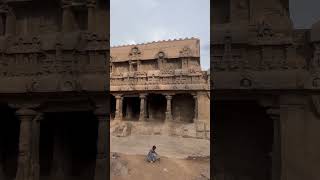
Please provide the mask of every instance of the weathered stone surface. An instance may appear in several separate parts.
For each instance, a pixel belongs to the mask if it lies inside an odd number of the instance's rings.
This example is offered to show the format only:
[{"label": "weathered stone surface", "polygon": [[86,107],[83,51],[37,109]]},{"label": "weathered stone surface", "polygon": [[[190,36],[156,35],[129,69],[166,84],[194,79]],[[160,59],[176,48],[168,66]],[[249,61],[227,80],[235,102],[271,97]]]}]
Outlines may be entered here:
[{"label": "weathered stone surface", "polygon": [[[319,143],[314,138],[320,136],[319,131],[314,129],[319,128],[318,102],[320,66],[319,59],[319,41],[319,22],[315,23],[311,29],[298,30],[294,28],[289,15],[289,1],[281,0],[272,0],[268,1],[256,0],[245,1],[237,0],[215,0],[211,26],[211,65],[212,75],[211,84],[216,101],[214,108],[219,109],[215,114],[216,122],[216,137],[215,141],[217,152],[213,159],[217,165],[215,171],[216,179],[266,179],[266,173],[253,173],[261,170],[252,162],[246,165],[251,168],[250,172],[244,173],[244,165],[241,158],[248,159],[255,156],[255,160],[269,158],[270,163],[259,163],[269,170],[269,176],[273,179],[290,179],[294,180],[303,179],[316,180],[319,174],[315,167],[320,165],[320,161],[311,161],[320,157],[317,153],[320,149]],[[254,137],[260,133],[257,129],[265,130],[253,122],[243,125],[250,116],[255,119],[259,119],[259,124],[266,124],[270,121],[274,123],[269,130],[267,138],[272,138],[270,143],[263,142],[270,150],[271,155],[257,151],[258,145],[252,145],[250,138],[245,139],[247,127],[253,127],[258,131],[250,136]],[[256,107],[264,107],[264,112],[257,117],[252,117],[256,112],[239,113],[240,109],[244,112],[249,106],[248,101],[256,102]],[[249,152],[248,148],[255,148],[247,156],[239,151]],[[236,124],[243,127],[238,129],[232,127]],[[241,114],[242,116],[236,117],[228,114]],[[228,119],[235,119],[227,124]],[[236,153],[228,152],[231,148]],[[255,144],[262,140],[256,139]],[[268,119],[263,121],[267,114]],[[233,156],[232,160],[227,158]],[[224,107],[224,111],[219,108]],[[200,132],[199,136],[204,135]]]},{"label": "weathered stone surface", "polygon": [[[4,159],[0,156],[0,179],[33,180],[42,180],[45,176],[49,179],[70,179],[70,177],[78,179],[93,179],[98,180],[107,179],[107,170],[106,141],[108,104],[105,91],[109,90],[109,59],[110,55],[109,40],[109,13],[107,1],[99,0],[49,0],[43,1],[21,0],[0,0],[0,7],[0,85],[0,96],[1,106],[0,110],[5,124],[0,124],[14,133],[5,135],[1,132],[6,129],[1,129],[0,138],[0,153],[9,156]],[[73,159],[81,159],[81,163],[70,159],[69,151],[77,151],[80,155],[74,155]],[[90,147],[92,153],[88,158],[83,156]],[[82,120],[88,120],[84,128]],[[7,145],[2,144],[3,140],[8,141]],[[15,138],[8,138],[6,136],[18,136]],[[81,132],[77,131],[81,128],[85,129]],[[72,122],[77,117],[77,123]],[[67,142],[72,139],[73,143]],[[16,124],[11,125],[15,120]],[[40,157],[40,153],[45,155]],[[51,142],[47,144],[42,142]],[[98,152],[94,152],[98,148]]]},{"label": "weathered stone surface", "polygon": [[[189,39],[184,39],[163,41],[141,44],[120,46],[111,48],[110,81],[110,88],[111,92],[114,96],[113,111],[112,113],[115,120],[129,120],[135,124],[142,121],[159,123],[159,127],[149,126],[144,122],[145,127],[140,126],[141,124],[134,125],[131,133],[144,134],[171,135],[175,136],[192,137],[196,137],[195,132],[195,124],[199,119],[209,125],[210,113],[209,79],[209,75],[207,71],[202,71],[200,64],[200,52],[199,39],[193,38]],[[179,127],[175,127],[172,122],[184,122],[187,128]]]}]

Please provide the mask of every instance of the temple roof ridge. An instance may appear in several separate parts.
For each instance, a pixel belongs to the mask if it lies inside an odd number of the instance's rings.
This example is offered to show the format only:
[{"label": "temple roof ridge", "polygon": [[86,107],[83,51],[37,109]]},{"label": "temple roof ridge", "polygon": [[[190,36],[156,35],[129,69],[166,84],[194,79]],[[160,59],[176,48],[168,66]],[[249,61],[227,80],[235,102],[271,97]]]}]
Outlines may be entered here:
[{"label": "temple roof ridge", "polygon": [[123,44],[119,45],[111,46],[111,48],[118,48],[123,47],[134,46],[138,46],[151,44],[158,43],[169,42],[178,41],[193,40],[200,40],[199,38],[193,37],[184,37],[186,38],[181,38],[175,39],[177,38],[164,40],[152,41],[139,43],[133,44]]}]

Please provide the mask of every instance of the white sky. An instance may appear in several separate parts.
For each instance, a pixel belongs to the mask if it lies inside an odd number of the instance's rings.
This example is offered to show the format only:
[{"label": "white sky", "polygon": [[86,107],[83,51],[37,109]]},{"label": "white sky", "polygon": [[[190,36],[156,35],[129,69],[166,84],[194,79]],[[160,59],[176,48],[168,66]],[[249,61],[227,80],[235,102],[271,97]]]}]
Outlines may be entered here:
[{"label": "white sky", "polygon": [[[155,41],[161,40],[176,39],[190,37],[195,37],[200,39],[201,47],[201,64],[203,69],[206,70],[210,67],[210,50],[209,46],[210,34],[210,0],[111,0],[111,46],[127,44],[132,44]],[[290,0],[290,5],[291,17],[296,28],[311,28],[312,24],[320,20],[320,0]]]},{"label": "white sky", "polygon": [[295,28],[311,28],[312,24],[313,24],[320,20],[320,0],[290,0],[290,9],[291,13],[290,14],[292,19],[294,23]]},{"label": "white sky", "polygon": [[191,37],[200,38],[201,65],[204,70],[208,69],[210,65],[210,50],[209,46],[210,36],[210,0],[111,0],[111,7],[110,5],[111,13],[111,46],[126,44],[133,44],[153,41]]}]

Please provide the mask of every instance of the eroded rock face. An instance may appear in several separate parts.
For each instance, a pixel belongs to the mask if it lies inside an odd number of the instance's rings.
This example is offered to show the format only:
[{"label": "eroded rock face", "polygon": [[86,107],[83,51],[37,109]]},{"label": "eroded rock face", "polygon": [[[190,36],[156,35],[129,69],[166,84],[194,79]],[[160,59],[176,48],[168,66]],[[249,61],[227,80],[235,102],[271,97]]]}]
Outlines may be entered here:
[{"label": "eroded rock face", "polygon": [[141,122],[137,123],[129,122],[124,122],[120,121],[116,122],[113,121],[111,124],[110,131],[111,135],[119,137],[124,137],[132,135],[144,135],[167,136],[174,136],[188,138],[210,139],[210,129],[206,123],[201,121],[194,123],[183,123],[179,122],[163,123],[159,123]]},{"label": "eroded rock face", "polygon": [[125,122],[120,122],[122,123],[118,123],[115,127],[114,125],[114,129],[113,127],[111,132],[112,134],[113,135],[119,137],[125,137],[130,135],[131,134],[131,130],[132,126],[131,123]]}]

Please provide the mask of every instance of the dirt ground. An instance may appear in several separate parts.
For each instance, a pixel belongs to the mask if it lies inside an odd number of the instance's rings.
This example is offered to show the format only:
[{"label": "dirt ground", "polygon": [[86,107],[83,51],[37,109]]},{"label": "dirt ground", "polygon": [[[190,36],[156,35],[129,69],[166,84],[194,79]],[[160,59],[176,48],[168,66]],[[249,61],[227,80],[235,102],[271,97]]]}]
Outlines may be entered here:
[{"label": "dirt ground", "polygon": [[146,155],[153,145],[157,145],[157,152],[161,155],[169,158],[184,159],[190,156],[204,156],[202,157],[210,156],[210,141],[208,140],[190,138],[186,138],[167,136],[163,136],[155,135],[151,136],[145,135],[131,135],[127,137],[118,137],[110,136],[110,151],[130,155]]},{"label": "dirt ground", "polygon": [[[115,136],[110,133],[110,144],[111,158],[110,163],[111,180],[208,180],[210,176],[210,164],[209,160],[210,154],[210,140],[203,139],[187,138],[164,135],[148,135],[134,134],[123,136]],[[157,146],[156,152],[160,155],[161,159],[160,163],[149,163],[145,161],[145,156],[153,145]],[[111,128],[115,128],[118,124],[111,124]]]},{"label": "dirt ground", "polygon": [[208,180],[210,176],[210,164],[209,159],[179,159],[162,157],[160,162],[153,163],[149,163],[145,161],[145,156],[141,155],[130,155],[120,154],[116,153],[116,158],[111,158],[111,164],[110,168],[111,176],[111,180]]}]

